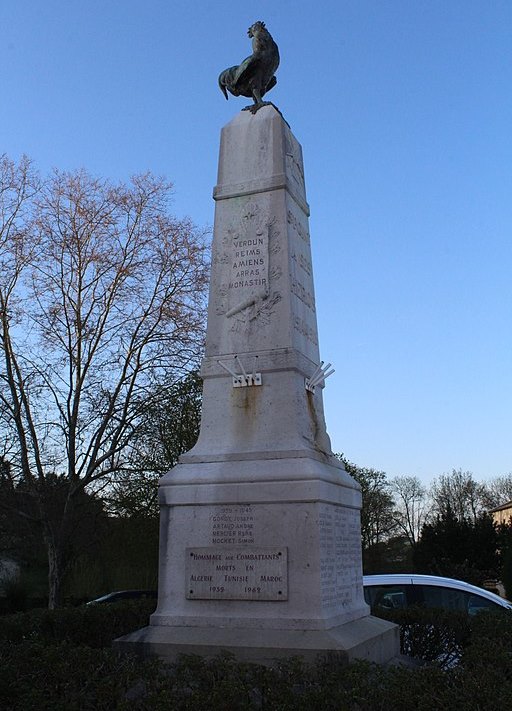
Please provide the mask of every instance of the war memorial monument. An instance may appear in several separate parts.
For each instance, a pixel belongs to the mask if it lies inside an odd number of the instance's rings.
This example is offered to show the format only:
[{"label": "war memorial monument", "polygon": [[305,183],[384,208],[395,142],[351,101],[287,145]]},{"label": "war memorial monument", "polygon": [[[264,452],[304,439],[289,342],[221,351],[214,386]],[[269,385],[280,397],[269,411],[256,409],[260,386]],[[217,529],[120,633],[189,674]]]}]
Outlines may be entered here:
[{"label": "war memorial monument", "polygon": [[329,368],[320,361],[302,149],[278,110],[262,98],[275,84],[280,54],[264,23],[256,22],[249,30],[254,53],[240,64],[223,71],[218,80],[223,93],[251,97],[253,102],[222,129],[217,185],[206,347],[201,373],[204,382],[202,421],[198,442],[160,482],[161,525],[158,606],[147,627],[117,641],[119,645],[170,659],[183,652],[210,656],[227,649],[243,660],[270,664],[276,658],[300,655],[310,662],[320,654],[339,653],[344,659],[363,658],[384,663],[399,654],[398,627],[371,615],[363,597],[360,522],[361,495],[359,487],[333,455],[324,420],[322,392]]}]

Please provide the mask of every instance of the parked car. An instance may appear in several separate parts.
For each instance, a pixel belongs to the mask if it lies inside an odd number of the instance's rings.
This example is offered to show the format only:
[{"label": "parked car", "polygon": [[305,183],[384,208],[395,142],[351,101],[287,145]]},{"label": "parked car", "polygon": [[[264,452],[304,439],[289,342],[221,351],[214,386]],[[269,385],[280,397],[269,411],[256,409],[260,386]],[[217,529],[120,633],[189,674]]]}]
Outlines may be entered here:
[{"label": "parked car", "polygon": [[507,609],[512,610],[512,603],[489,591],[456,579],[428,575],[412,574],[382,574],[363,576],[363,583],[365,600],[373,608],[381,608],[389,610],[406,608],[415,605],[430,608],[465,611],[470,615],[474,615],[483,609]]},{"label": "parked car", "polygon": [[87,604],[108,603],[112,603],[130,599],[130,600],[137,599],[157,599],[157,591],[151,590],[125,590],[123,591],[118,591],[109,593],[88,602]]}]

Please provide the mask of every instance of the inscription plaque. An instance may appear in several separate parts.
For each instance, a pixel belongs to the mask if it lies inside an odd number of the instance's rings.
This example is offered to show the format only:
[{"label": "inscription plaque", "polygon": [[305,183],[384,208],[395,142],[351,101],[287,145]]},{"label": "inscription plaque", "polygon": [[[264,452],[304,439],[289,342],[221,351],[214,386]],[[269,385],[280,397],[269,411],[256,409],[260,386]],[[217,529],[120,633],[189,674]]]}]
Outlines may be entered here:
[{"label": "inscription plaque", "polygon": [[359,556],[360,544],[359,513],[354,510],[345,509],[327,504],[322,504],[319,509],[319,526],[321,549],[321,557],[320,561],[322,600],[323,604],[328,607],[338,607],[348,608],[354,601],[356,591],[362,587],[362,573]]},{"label": "inscription plaque", "polygon": [[287,547],[237,547],[227,548],[199,547],[201,548],[186,548],[186,599],[263,600],[287,600]]}]

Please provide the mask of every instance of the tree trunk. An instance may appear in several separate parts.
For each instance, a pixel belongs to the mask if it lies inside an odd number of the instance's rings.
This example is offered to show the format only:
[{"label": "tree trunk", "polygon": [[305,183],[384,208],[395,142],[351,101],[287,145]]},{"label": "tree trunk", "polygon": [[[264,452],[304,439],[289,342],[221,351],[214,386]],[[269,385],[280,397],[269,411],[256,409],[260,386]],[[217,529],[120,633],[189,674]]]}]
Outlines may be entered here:
[{"label": "tree trunk", "polygon": [[49,609],[55,609],[62,606],[63,598],[62,594],[63,588],[64,569],[62,551],[59,549],[62,547],[49,536],[46,540],[48,560],[48,605]]}]

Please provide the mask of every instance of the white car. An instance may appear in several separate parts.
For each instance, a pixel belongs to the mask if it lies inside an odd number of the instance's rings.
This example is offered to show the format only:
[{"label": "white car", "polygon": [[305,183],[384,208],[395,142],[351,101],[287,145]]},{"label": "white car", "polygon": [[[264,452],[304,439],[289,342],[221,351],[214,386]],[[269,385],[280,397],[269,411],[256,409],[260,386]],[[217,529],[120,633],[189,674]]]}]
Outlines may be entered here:
[{"label": "white car", "polygon": [[363,576],[363,583],[365,600],[373,608],[381,608],[389,610],[406,608],[411,606],[418,605],[422,607],[464,611],[471,616],[484,609],[494,610],[499,608],[512,610],[512,603],[487,590],[475,586],[459,580],[437,576],[414,574],[382,574]]}]

